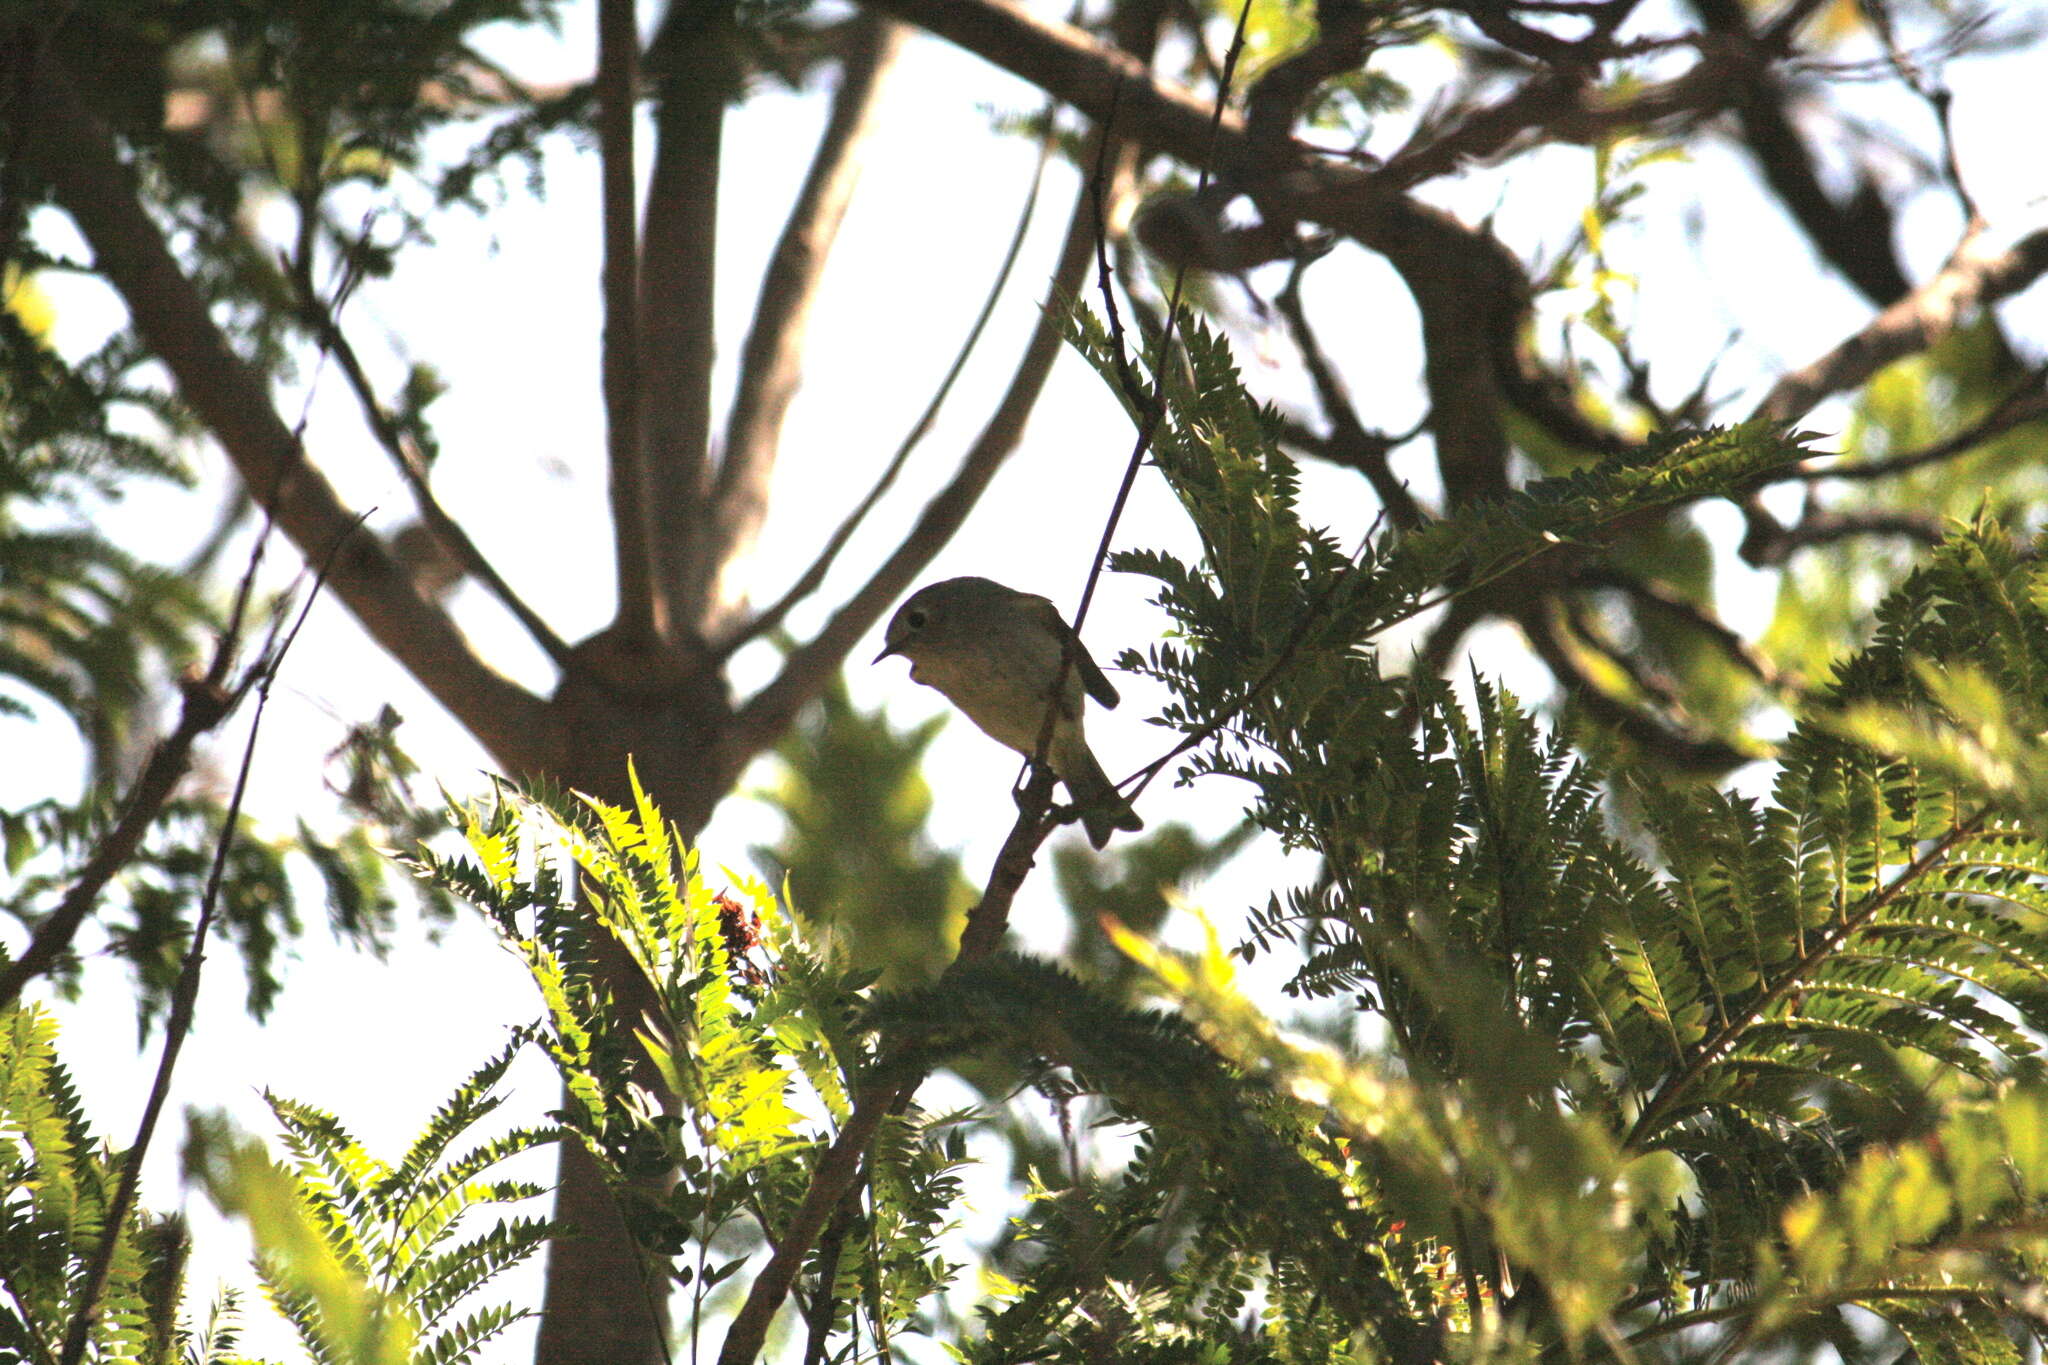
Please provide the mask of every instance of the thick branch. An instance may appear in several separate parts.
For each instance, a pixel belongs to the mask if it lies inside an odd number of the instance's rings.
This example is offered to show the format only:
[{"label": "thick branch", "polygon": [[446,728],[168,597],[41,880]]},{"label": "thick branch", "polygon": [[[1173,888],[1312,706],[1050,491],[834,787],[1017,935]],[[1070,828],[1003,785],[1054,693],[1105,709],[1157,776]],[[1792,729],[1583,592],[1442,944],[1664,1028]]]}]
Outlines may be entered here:
[{"label": "thick branch", "polygon": [[655,148],[643,226],[639,303],[642,445],[660,583],[670,605],[671,629],[694,628],[704,615],[717,563],[716,539],[705,515],[712,422],[717,222],[725,113],[733,79],[732,0],[674,0],[649,51],[648,65],[655,80]]},{"label": "thick branch", "polygon": [[635,180],[634,144],[639,44],[634,0],[598,0],[599,53],[596,83],[602,184],[604,321],[602,375],[618,602],[616,624],[627,640],[647,650],[666,632],[666,606],[658,590],[651,540],[650,488],[642,466]]},{"label": "thick branch", "polygon": [[39,926],[24,953],[0,973],[0,1012],[10,1007],[30,980],[49,971],[69,945],[109,882],[132,860],[150,826],[190,766],[191,750],[198,737],[220,723],[228,713],[234,698],[209,680],[196,679],[186,682],[178,725],[157,743],[128,796],[118,822],[101,838],[55,910]]},{"label": "thick branch", "polygon": [[[1211,104],[1186,89],[1153,79],[1146,63],[1072,25],[1040,19],[1014,0],[864,0],[865,7],[893,14],[999,66],[1080,111],[1099,126],[1107,118],[1112,99],[1117,101],[1117,133],[1192,164],[1201,162],[1210,144]],[[1242,119],[1226,110],[1215,140],[1219,164],[1227,164],[1242,151],[1245,131]]]},{"label": "thick branch", "polygon": [[[1759,174],[1821,254],[1873,303],[1882,307],[1902,297],[1911,287],[1894,251],[1892,210],[1867,168],[1858,167],[1856,187],[1846,201],[1837,203],[1823,188],[1809,146],[1786,112],[1788,93],[1766,63],[1770,51],[1751,32],[1748,10],[1741,0],[1692,0],[1692,7],[1709,28],[1733,44],[1740,65],[1736,98],[1741,139],[1754,159]],[[1791,35],[1787,30],[1766,40],[1783,42]]]},{"label": "thick branch", "polygon": [[1926,283],[1884,309],[1869,324],[1808,365],[1780,379],[1758,407],[1755,416],[1775,422],[1795,422],[1829,395],[1858,387],[1891,363],[1923,350],[1963,325],[1980,309],[2027,288],[2048,269],[2048,228],[2038,229],[2003,251],[1986,251],[1979,234],[1966,239],[1943,269]]},{"label": "thick branch", "polygon": [[[123,298],[138,332],[170,371],[184,400],[215,435],[247,487],[276,491],[275,520],[304,555],[322,555],[357,524],[327,481],[301,458],[295,437],[274,411],[262,378],[234,353],[138,199],[133,179],[117,158],[111,137],[54,60],[37,61],[29,107],[38,124],[28,152],[92,247],[98,268]],[[373,537],[352,536],[334,568],[330,587],[380,645],[506,765],[520,768],[545,733],[541,702],[478,660],[446,614],[420,596],[408,575]]]},{"label": "thick branch", "polygon": [[1905,538],[1933,548],[1944,539],[1939,515],[1902,509],[1846,512],[1813,511],[1789,527],[1754,520],[1739,550],[1747,562],[1760,567],[1781,565],[1800,549],[1868,536]]},{"label": "thick branch", "polygon": [[[750,547],[764,518],[785,413],[799,386],[809,317],[828,258],[862,170],[864,145],[872,126],[877,94],[907,32],[898,24],[868,12],[855,20],[841,80],[808,174],[768,266],[740,363],[740,373],[713,495],[713,522],[718,538],[716,554],[721,565]],[[700,629],[708,633],[719,608],[714,584],[711,599],[694,605],[702,614]]]}]

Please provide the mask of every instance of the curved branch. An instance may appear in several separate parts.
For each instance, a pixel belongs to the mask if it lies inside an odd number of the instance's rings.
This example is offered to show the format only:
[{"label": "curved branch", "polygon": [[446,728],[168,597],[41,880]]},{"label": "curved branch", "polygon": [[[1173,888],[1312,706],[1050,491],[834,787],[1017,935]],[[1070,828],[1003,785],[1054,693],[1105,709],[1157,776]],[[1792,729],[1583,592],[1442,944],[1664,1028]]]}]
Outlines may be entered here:
[{"label": "curved branch", "polygon": [[1793,6],[1787,17],[1760,38],[1751,29],[1749,12],[1742,0],[1692,0],[1691,6],[1702,22],[1728,45],[1737,64],[1732,93],[1742,142],[1754,160],[1758,173],[1821,255],[1873,304],[1886,307],[1908,293],[1911,287],[1893,246],[1894,213],[1867,167],[1857,166],[1855,188],[1846,200],[1837,201],[1823,188],[1809,145],[1786,112],[1787,91],[1765,62],[1773,47],[1786,44],[1810,7]]},{"label": "curved branch", "polygon": [[1357,469],[1367,479],[1395,527],[1405,530],[1419,526],[1427,517],[1406,485],[1393,474],[1387,456],[1400,443],[1394,437],[1367,429],[1357,415],[1343,381],[1323,351],[1307,317],[1300,287],[1310,261],[1298,261],[1274,303],[1286,321],[1331,432],[1319,457]]},{"label": "curved branch", "polygon": [[2048,376],[2048,367],[2038,367],[2016,390],[2009,394],[1981,418],[1949,436],[1920,449],[1881,459],[1844,463],[1837,460],[1802,465],[1775,476],[1771,482],[1872,481],[1962,456],[2022,425],[2048,418],[2048,390],[2042,387]]},{"label": "curved branch", "polygon": [[[1570,700],[1581,706],[1589,716],[1651,753],[1677,771],[1716,775],[1725,773],[1757,757],[1716,736],[1687,733],[1647,707],[1635,705],[1602,687],[1582,665],[1567,634],[1568,628],[1554,602],[1537,602],[1516,618],[1532,650],[1546,665]],[[1623,658],[1590,633],[1582,643],[1617,665],[1624,665]],[[1652,697],[1666,690],[1655,680],[1623,666],[1633,681]]]},{"label": "curved branch", "polygon": [[465,572],[473,576],[509,611],[558,668],[568,667],[570,647],[535,610],[520,597],[462,527],[439,502],[414,451],[409,448],[404,434],[380,401],[357,352],[327,305],[316,296],[301,298],[300,305],[318,331],[321,345],[336,359],[371,432],[387,452],[411,492],[421,520],[431,536]]},{"label": "curved branch", "polygon": [[[122,298],[137,331],[169,370],[182,398],[211,430],[248,488],[277,490],[273,509],[278,525],[308,559],[341,541],[359,520],[341,502],[331,484],[300,457],[298,442],[273,408],[263,379],[235,353],[168,249],[160,230],[139,202],[133,178],[116,154],[112,138],[53,57],[34,64],[32,110],[37,129],[27,151],[93,249],[97,267]],[[353,536],[333,569],[329,587],[377,642],[502,762],[518,768],[547,732],[544,706],[537,698],[481,662],[445,613],[418,594],[409,576],[373,537]]]}]

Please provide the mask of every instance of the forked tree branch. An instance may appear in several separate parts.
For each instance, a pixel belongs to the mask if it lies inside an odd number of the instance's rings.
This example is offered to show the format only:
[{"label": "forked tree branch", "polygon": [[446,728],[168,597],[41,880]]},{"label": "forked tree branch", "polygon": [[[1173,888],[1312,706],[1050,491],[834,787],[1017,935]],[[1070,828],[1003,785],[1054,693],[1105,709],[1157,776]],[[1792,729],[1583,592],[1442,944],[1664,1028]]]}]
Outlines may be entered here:
[{"label": "forked tree branch", "polygon": [[[858,182],[880,88],[907,33],[903,26],[874,13],[862,13],[853,23],[839,85],[807,175],[768,266],[741,356],[738,382],[713,487],[711,524],[717,538],[714,554],[721,565],[750,548],[765,516],[784,418],[800,384],[809,319],[832,247]],[[693,605],[700,612],[700,629],[709,635],[721,607],[715,585],[709,585],[711,596]]]},{"label": "forked tree branch", "polygon": [[[262,378],[234,352],[197,291],[173,258],[157,225],[139,203],[133,178],[116,154],[111,136],[52,56],[34,63],[28,112],[36,126],[27,151],[93,249],[96,266],[123,299],[137,331],[169,370],[183,400],[217,438],[247,488],[276,491],[272,507],[278,525],[304,555],[317,556],[341,540],[357,521],[322,474],[301,459],[296,438],[275,411]],[[480,661],[446,614],[419,594],[408,575],[372,536],[352,536],[334,568],[329,587],[380,645],[508,767],[525,768],[546,732],[542,702]]]},{"label": "forked tree branch", "polygon": [[994,275],[982,307],[949,368],[924,409],[861,501],[851,509],[807,568],[780,598],[717,643],[719,657],[728,657],[750,641],[776,630],[794,607],[818,589],[841,551],[895,482],[904,466],[929,430],[976,347],[1010,279],[1034,218],[1044,174],[1054,146],[1053,105],[1046,110],[1047,123],[1033,175],[1006,252]]},{"label": "forked tree branch", "polygon": [[772,742],[804,704],[816,696],[850,650],[956,532],[1006,458],[1015,448],[1062,345],[1056,301],[1073,295],[1081,286],[1093,248],[1093,224],[1085,185],[1079,191],[1060,257],[1047,291],[1051,301],[1035,326],[1005,393],[949,483],[928,501],[920,518],[873,576],[835,612],[816,636],[792,652],[777,677],[740,707],[737,722],[743,745],[756,750]]},{"label": "forked tree branch", "polygon": [[1893,245],[1894,214],[1868,167],[1856,165],[1854,190],[1839,201],[1825,189],[1808,143],[1787,112],[1788,91],[1767,64],[1775,49],[1788,44],[1799,22],[1813,7],[1789,6],[1785,19],[1761,36],[1752,31],[1749,8],[1740,0],[1692,0],[1691,7],[1711,31],[1733,46],[1735,60],[1733,96],[1741,139],[1755,161],[1757,171],[1820,254],[1872,303],[1884,308],[1911,289]]},{"label": "forked tree branch", "polygon": [[539,614],[519,596],[458,522],[442,507],[429,482],[422,462],[380,400],[358,353],[328,306],[316,296],[299,300],[320,333],[320,346],[334,358],[357,401],[367,426],[391,459],[410,490],[421,521],[436,543],[468,574],[475,577],[525,629],[530,636],[559,668],[567,666],[570,648]]},{"label": "forked tree branch", "polygon": [[190,766],[194,741],[225,719],[238,698],[210,680],[194,678],[182,683],[183,698],[178,724],[153,747],[148,760],[128,793],[117,823],[101,837],[56,908],[37,926],[30,944],[0,974],[0,1012],[10,1007],[30,980],[49,972],[70,944],[105,889],[135,855],[155,819]]}]

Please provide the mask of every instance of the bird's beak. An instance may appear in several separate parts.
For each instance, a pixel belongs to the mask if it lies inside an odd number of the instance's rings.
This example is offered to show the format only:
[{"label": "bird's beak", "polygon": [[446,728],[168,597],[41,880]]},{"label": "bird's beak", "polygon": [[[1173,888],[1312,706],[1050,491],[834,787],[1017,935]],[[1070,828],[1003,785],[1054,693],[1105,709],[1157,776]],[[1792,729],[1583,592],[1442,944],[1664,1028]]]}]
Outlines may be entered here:
[{"label": "bird's beak", "polygon": [[900,642],[888,644],[877,654],[870,664],[879,664],[883,659],[900,652]]}]

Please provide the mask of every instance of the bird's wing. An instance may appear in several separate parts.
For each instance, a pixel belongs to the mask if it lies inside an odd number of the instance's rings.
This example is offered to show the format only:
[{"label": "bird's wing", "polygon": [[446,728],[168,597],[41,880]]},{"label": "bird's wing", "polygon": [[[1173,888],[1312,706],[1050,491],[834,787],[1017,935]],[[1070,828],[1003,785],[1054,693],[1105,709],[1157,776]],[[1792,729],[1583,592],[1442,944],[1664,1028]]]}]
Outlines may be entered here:
[{"label": "bird's wing", "polygon": [[1049,599],[1037,597],[1046,618],[1064,647],[1071,643],[1076,670],[1087,693],[1105,708],[1116,708],[1120,699],[1118,692],[1094,660],[1059,610]]}]

